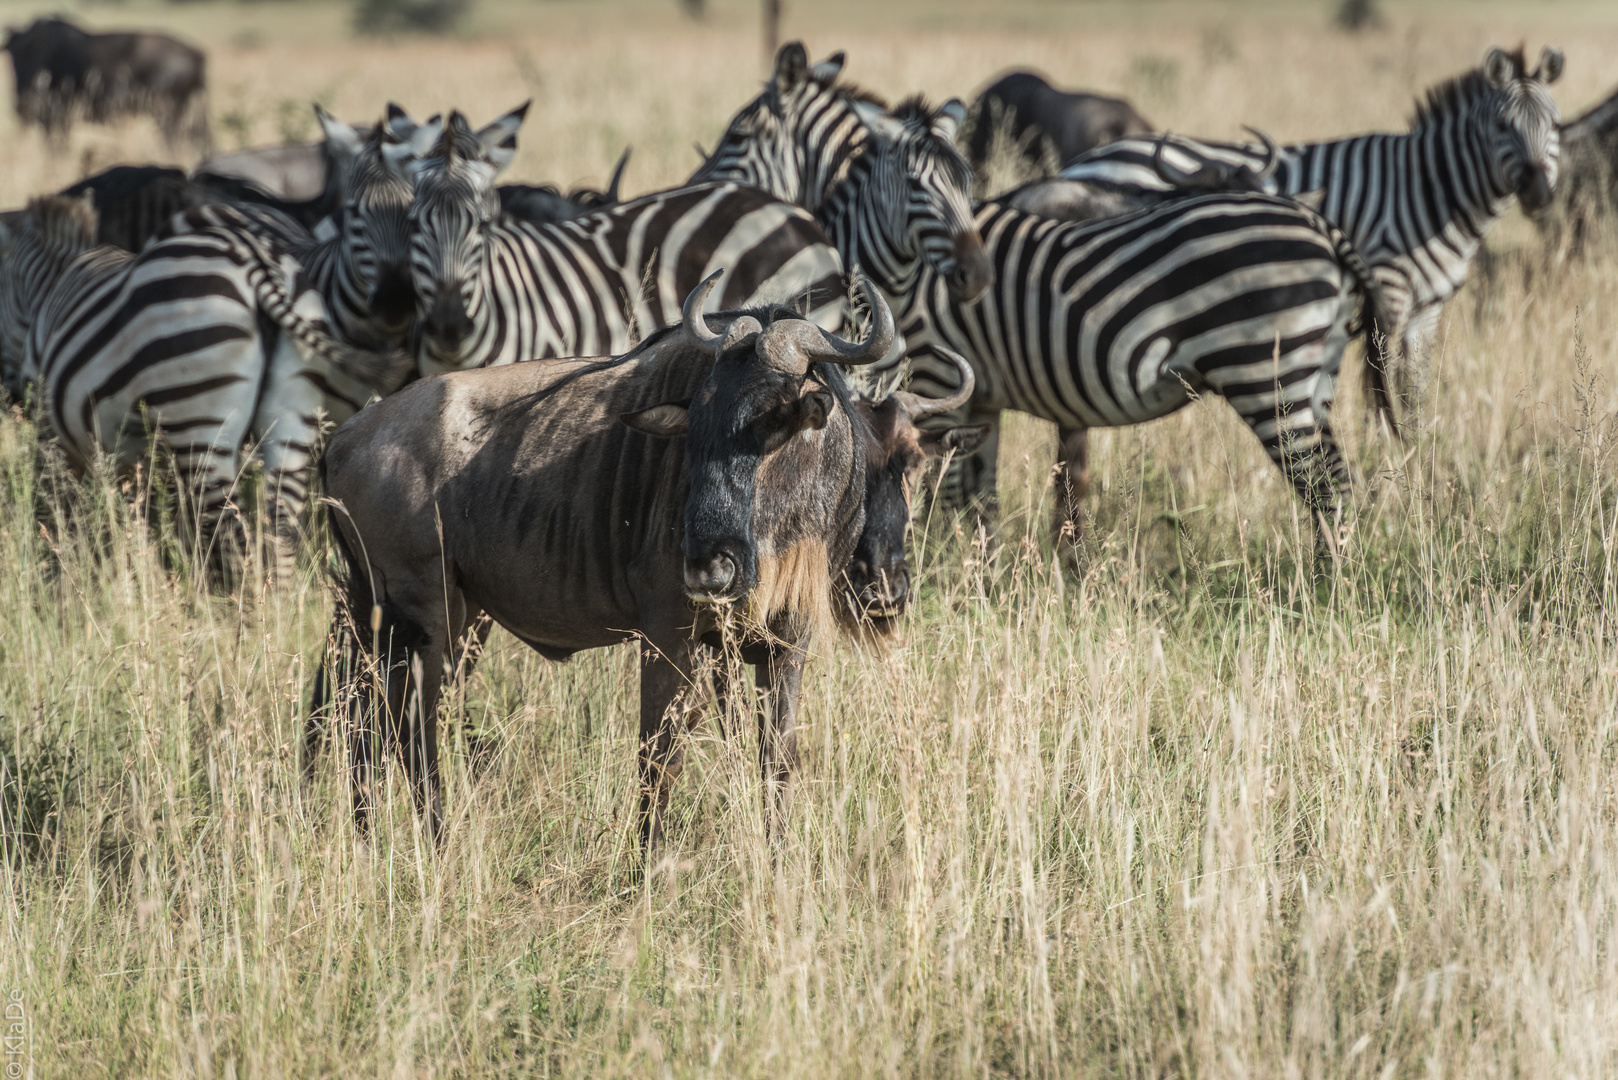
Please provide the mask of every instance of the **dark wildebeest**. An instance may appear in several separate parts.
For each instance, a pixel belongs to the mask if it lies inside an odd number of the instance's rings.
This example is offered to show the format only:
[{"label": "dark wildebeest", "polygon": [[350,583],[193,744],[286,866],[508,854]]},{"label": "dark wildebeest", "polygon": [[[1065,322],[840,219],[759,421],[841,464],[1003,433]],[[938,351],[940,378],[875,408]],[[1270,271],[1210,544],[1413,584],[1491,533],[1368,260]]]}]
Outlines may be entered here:
[{"label": "dark wildebeest", "polygon": [[[874,325],[863,342],[848,343],[781,307],[731,315],[716,333],[700,313],[717,273],[687,297],[682,326],[660,330],[621,358],[509,365],[448,374],[416,384],[365,410],[335,434],[323,462],[334,536],[349,566],[346,604],[354,631],[352,671],[364,650],[380,660],[383,733],[404,763],[417,805],[434,837],[442,835],[436,713],[450,651],[483,612],[552,660],[630,640],[640,640],[640,836],[647,847],[661,835],[663,806],[683,760],[677,738],[703,639],[734,628],[744,649],[770,643],[756,655],[758,677],[770,700],[759,743],[772,823],[778,823],[796,753],[795,717],[810,634],[842,613],[830,595],[833,569],[847,565],[863,527],[868,435],[839,368],[876,362],[888,351],[894,333],[891,313],[867,282]],[[369,827],[373,738],[357,720],[350,741],[356,825]]]},{"label": "dark wildebeest", "polygon": [[1611,218],[1618,206],[1618,90],[1608,98],[1560,128],[1561,173],[1551,205],[1543,212],[1531,215],[1543,234],[1557,247],[1565,244],[1572,255],[1581,254],[1591,231],[1602,218]]},{"label": "dark wildebeest", "polygon": [[1156,130],[1126,100],[1088,93],[1060,91],[1039,75],[1029,72],[1014,72],[1003,76],[981,93],[970,110],[966,154],[975,174],[985,171],[998,130],[1011,142],[1024,165],[1023,172],[1035,176],[1045,175],[1088,150],[1127,135],[1146,134]]},{"label": "dark wildebeest", "polygon": [[616,164],[606,191],[582,187],[574,188],[565,195],[554,185],[504,184],[496,187],[502,214],[537,224],[553,223],[571,219],[620,202],[620,181],[631,152],[627,147]]},{"label": "dark wildebeest", "polygon": [[134,115],[151,115],[171,147],[184,136],[200,146],[207,143],[206,62],[203,53],[164,34],[145,32],[92,34],[61,18],[40,19],[25,30],[8,29],[4,47],[12,56],[16,85],[15,110],[23,124],[36,124],[52,137],[65,135],[79,115],[95,123],[112,123]]},{"label": "dark wildebeest", "polygon": [[99,220],[96,242],[139,253],[148,241],[165,229],[172,217],[193,205],[192,192],[185,173],[175,167],[149,166],[115,166],[63,189],[59,195],[80,198],[90,192]]}]

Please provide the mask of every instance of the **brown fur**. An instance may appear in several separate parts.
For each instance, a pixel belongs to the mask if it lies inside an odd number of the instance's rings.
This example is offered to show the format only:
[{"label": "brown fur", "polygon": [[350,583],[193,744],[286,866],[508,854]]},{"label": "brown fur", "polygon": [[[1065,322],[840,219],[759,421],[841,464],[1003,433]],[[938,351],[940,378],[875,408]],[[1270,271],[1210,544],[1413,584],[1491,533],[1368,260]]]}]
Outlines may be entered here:
[{"label": "brown fur", "polygon": [[760,549],[758,561],[758,583],[748,596],[746,621],[764,627],[780,616],[787,615],[802,621],[811,632],[823,636],[843,624],[833,617],[829,560],[824,540],[806,538],[779,554]]}]

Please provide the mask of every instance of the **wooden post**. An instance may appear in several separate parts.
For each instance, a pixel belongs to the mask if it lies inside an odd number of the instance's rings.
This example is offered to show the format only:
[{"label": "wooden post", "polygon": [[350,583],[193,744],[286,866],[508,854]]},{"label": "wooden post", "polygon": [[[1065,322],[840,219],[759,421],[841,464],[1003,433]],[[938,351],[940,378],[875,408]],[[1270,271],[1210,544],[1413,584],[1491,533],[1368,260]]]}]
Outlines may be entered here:
[{"label": "wooden post", "polygon": [[773,63],[779,44],[779,37],[783,0],[763,0],[763,28],[766,63]]}]

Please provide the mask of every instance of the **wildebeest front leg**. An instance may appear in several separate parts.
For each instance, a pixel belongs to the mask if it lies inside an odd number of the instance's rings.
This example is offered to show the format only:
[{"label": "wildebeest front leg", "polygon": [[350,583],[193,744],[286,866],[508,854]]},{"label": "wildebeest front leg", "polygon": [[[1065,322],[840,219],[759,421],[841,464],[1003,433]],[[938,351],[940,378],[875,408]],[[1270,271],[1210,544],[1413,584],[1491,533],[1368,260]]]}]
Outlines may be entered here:
[{"label": "wildebeest front leg", "polygon": [[1058,445],[1055,480],[1056,490],[1054,530],[1059,548],[1075,545],[1082,537],[1084,524],[1084,501],[1088,494],[1090,479],[1090,460],[1087,428],[1060,427],[1058,433]]},{"label": "wildebeest front leg", "polygon": [[661,842],[664,815],[670,791],[683,768],[683,748],[679,741],[686,699],[691,689],[692,665],[689,646],[663,648],[649,639],[641,643],[639,778],[639,830],[642,850],[647,856]]},{"label": "wildebeest front leg", "polygon": [[789,638],[790,643],[774,649],[766,662],[757,665],[756,672],[759,684],[767,693],[767,708],[759,713],[759,752],[764,791],[767,830],[772,839],[779,840],[785,827],[785,815],[790,802],[791,778],[798,761],[796,720],[810,635],[801,633]]}]

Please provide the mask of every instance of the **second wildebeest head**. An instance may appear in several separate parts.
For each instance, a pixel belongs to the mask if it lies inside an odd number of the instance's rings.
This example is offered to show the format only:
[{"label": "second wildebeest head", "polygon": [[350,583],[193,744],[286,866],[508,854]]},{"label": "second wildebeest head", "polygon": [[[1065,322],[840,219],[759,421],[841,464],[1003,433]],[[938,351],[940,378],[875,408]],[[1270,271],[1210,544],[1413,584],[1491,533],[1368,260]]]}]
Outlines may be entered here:
[{"label": "second wildebeest head", "polygon": [[[685,436],[690,482],[683,523],[684,588],[696,601],[726,603],[750,598],[753,613],[765,618],[775,610],[823,607],[832,567],[844,565],[863,522],[865,432],[838,368],[874,363],[885,355],[895,334],[891,312],[868,280],[863,285],[874,319],[865,340],[850,343],[801,318],[777,318],[766,327],[749,315],[732,320],[723,335],[710,331],[701,311],[719,276],[716,272],[686,299],[683,324],[688,338],[715,356],[712,372],[689,401],[667,402],[622,417],[627,425],[655,436]],[[803,603],[803,594],[822,598],[820,603]]]},{"label": "second wildebeest head", "polygon": [[908,551],[912,499],[927,462],[952,454],[972,454],[990,433],[990,424],[962,425],[927,430],[918,426],[922,420],[961,409],[970,399],[975,387],[975,375],[963,356],[945,351],[963,377],[960,389],[949,397],[935,399],[896,389],[879,403],[861,401],[857,406],[868,427],[864,525],[852,557],[840,581],[843,605],[858,627],[882,636],[893,632],[913,593]]}]

